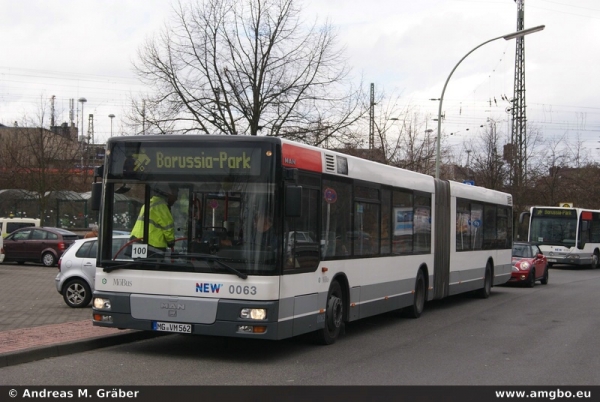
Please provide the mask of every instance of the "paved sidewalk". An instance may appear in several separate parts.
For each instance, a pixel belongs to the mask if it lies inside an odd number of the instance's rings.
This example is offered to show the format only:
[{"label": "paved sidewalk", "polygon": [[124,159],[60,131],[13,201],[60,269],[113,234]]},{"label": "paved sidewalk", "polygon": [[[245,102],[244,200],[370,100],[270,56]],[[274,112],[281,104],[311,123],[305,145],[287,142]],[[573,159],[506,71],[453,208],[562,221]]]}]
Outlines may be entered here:
[{"label": "paved sidewalk", "polygon": [[58,272],[57,268],[47,268],[38,264],[12,265],[0,264],[0,367],[3,367],[58,356],[150,338],[159,335],[151,332],[97,327],[93,327],[91,317],[92,307],[73,309],[67,306],[55,287],[54,279]]}]

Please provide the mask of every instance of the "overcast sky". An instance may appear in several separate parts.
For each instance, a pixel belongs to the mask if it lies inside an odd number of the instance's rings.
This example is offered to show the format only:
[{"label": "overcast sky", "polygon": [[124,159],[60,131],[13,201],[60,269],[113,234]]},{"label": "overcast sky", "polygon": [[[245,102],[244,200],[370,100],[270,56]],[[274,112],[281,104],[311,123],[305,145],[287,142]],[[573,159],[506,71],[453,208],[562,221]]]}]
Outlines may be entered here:
[{"label": "overcast sky", "polygon": [[[137,51],[144,39],[161,29],[171,9],[171,0],[0,0],[0,56],[0,123],[11,125],[25,115],[34,116],[41,99],[47,99],[54,95],[59,123],[69,121],[69,99],[77,100],[84,96],[85,133],[88,126],[87,114],[94,113],[94,134],[97,142],[104,142],[110,135],[111,127],[109,115],[114,113],[113,134],[122,132],[121,118],[129,106],[129,96],[146,91],[137,81],[131,67]],[[304,18],[328,18],[337,30],[340,44],[344,45],[355,75],[364,75],[365,84],[374,83],[377,91],[401,94],[402,101],[436,117],[438,104],[429,98],[439,98],[445,81],[457,62],[476,46],[490,39],[516,31],[518,6],[511,0],[304,0]],[[525,28],[546,24],[546,30],[525,37],[526,95],[528,128],[537,128],[547,139],[565,137],[570,141],[584,140],[587,149],[596,154],[600,152],[600,80],[596,77],[600,59],[600,3],[596,0],[525,0]],[[507,131],[509,127],[508,103],[503,97],[513,98],[514,88],[515,42],[500,39],[480,47],[463,61],[450,79],[444,98],[443,108],[446,116],[442,130],[448,141],[461,143],[476,134],[490,117]],[[431,119],[431,128],[436,128],[436,122]]]}]

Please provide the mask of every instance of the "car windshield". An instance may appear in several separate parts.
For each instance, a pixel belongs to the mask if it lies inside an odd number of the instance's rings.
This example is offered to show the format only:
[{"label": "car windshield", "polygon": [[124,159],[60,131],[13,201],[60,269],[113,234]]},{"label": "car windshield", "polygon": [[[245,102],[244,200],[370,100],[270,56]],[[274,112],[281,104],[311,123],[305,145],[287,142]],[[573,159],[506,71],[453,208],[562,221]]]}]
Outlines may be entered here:
[{"label": "car windshield", "polygon": [[512,256],[517,257],[528,258],[532,258],[533,256],[530,245],[513,245],[512,254]]}]

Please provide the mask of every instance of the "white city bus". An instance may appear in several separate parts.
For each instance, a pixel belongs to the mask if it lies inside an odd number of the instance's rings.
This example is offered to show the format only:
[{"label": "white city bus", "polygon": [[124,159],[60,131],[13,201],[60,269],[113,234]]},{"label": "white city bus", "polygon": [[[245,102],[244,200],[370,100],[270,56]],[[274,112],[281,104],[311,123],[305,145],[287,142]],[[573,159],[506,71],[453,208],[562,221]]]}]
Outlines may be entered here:
[{"label": "white city bus", "polygon": [[[97,173],[103,179],[95,185],[92,198],[100,209],[100,235],[93,303],[93,323],[98,326],[250,338],[282,339],[313,331],[324,344],[334,343],[345,323],[401,308],[408,316],[419,317],[427,301],[473,290],[486,299],[492,286],[505,283],[511,276],[512,198],[510,194],[448,181],[331,151],[272,137],[187,135],[110,138],[107,144],[105,164]],[[132,230],[142,204],[147,212],[155,186],[167,183],[178,189],[178,201],[171,207],[177,240],[171,249],[152,253],[144,239],[132,239],[126,247],[112,245],[112,230]],[[255,239],[254,216],[268,215],[276,243],[263,244]],[[148,227],[149,212],[140,215]]]},{"label": "white city bus", "polygon": [[577,208],[535,206],[530,208],[530,211],[524,212],[520,215],[520,222],[529,219],[528,241],[537,243],[547,258],[549,267],[555,264],[563,264],[598,267],[600,252],[600,210],[596,210]]}]

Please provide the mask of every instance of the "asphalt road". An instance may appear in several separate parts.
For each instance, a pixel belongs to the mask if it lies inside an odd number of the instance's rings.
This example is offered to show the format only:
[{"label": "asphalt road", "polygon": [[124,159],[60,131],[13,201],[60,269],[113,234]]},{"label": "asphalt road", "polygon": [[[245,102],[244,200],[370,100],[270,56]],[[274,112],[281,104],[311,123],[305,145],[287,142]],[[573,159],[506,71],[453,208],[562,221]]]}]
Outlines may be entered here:
[{"label": "asphalt road", "polygon": [[597,342],[600,329],[600,291],[600,270],[553,268],[550,272],[550,283],[546,286],[538,285],[533,289],[518,287],[495,287],[489,300],[483,300],[467,295],[463,295],[429,303],[421,319],[400,318],[395,314],[387,314],[348,324],[345,336],[332,346],[316,346],[307,336],[280,341],[258,341],[178,335],[173,335],[61,357],[53,358],[0,369],[0,385],[320,385],[600,385],[600,349]]}]

